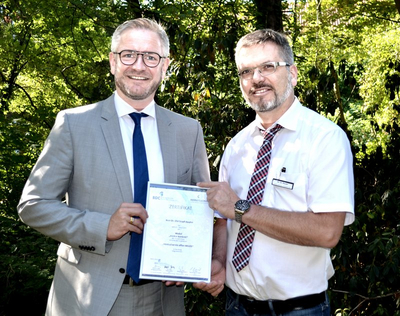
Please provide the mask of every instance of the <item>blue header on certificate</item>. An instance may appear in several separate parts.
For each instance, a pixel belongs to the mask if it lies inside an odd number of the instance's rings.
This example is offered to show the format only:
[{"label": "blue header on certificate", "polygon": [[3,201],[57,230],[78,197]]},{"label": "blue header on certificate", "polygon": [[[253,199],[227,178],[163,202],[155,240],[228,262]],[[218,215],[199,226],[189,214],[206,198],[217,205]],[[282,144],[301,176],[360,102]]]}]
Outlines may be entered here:
[{"label": "blue header on certificate", "polygon": [[172,184],[162,183],[153,183],[149,182],[148,185],[149,188],[162,188],[169,189],[182,190],[195,191],[206,192],[207,190],[206,188],[202,188],[197,186],[185,185]]}]

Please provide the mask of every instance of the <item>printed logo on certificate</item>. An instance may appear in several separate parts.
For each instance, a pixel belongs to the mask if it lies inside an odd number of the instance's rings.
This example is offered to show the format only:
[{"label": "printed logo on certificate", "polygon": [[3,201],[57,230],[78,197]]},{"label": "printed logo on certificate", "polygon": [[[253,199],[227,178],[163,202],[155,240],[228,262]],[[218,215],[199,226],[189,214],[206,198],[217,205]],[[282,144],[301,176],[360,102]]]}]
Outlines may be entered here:
[{"label": "printed logo on certificate", "polygon": [[143,236],[143,245],[140,272],[140,279],[149,279],[171,281],[194,282],[210,282],[214,211],[209,208],[206,195],[207,189],[195,186],[149,182],[148,187],[146,208],[149,216],[144,227]]}]

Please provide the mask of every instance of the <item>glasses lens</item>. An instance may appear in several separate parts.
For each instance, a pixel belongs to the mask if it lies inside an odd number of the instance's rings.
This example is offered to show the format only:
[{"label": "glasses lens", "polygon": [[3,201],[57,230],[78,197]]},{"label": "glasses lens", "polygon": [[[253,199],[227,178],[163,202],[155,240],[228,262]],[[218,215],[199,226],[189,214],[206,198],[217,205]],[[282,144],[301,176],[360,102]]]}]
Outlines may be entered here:
[{"label": "glasses lens", "polygon": [[120,58],[122,63],[126,65],[131,65],[135,63],[137,58],[137,53],[130,51],[122,51],[120,54]]},{"label": "glasses lens", "polygon": [[276,70],[276,63],[272,62],[267,62],[269,63],[261,64],[260,66],[250,69],[246,69],[240,72],[239,75],[242,79],[246,79],[247,80],[253,78],[254,74],[254,71],[259,71],[259,73],[264,77],[273,74]]},{"label": "glasses lens", "polygon": [[161,57],[156,53],[143,53],[142,55],[143,59],[143,63],[144,62],[146,66],[151,67],[156,67],[159,63],[161,59]]},{"label": "glasses lens", "polygon": [[254,73],[254,69],[248,69],[241,71],[239,74],[239,76],[243,79],[247,79],[245,80],[252,78]]},{"label": "glasses lens", "polygon": [[147,67],[152,67],[150,68],[156,67],[160,63],[161,57],[161,56],[156,53],[147,52],[143,53],[135,52],[136,51],[131,51],[125,50],[127,51],[122,51],[119,53],[120,57],[122,63],[126,65],[132,65],[137,61],[138,55],[141,55],[144,63]]},{"label": "glasses lens", "polygon": [[267,76],[274,73],[276,69],[275,63],[267,63],[263,65],[259,68],[262,76]]}]

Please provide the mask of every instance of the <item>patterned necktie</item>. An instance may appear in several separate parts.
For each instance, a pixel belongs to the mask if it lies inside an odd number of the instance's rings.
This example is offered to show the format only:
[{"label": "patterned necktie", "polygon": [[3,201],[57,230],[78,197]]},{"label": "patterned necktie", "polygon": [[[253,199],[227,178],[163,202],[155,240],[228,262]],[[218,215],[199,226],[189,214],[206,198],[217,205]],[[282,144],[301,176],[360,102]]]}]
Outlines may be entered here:
[{"label": "patterned necktie", "polygon": [[[146,153],[143,135],[141,129],[141,118],[148,116],[147,114],[134,112],[134,113],[129,114],[135,124],[132,143],[133,147],[134,184],[134,202],[139,203],[146,207],[147,185],[149,179]],[[139,274],[142,246],[142,241],[143,235],[132,232],[127,267],[127,273],[137,284],[139,281]]]},{"label": "patterned necktie", "polygon": [[[283,127],[278,124],[275,127],[268,131],[261,131],[264,135],[264,141],[257,155],[257,159],[247,195],[247,200],[252,204],[260,204],[263,198],[266,181],[268,173],[271,155],[272,141],[277,132]],[[237,272],[239,272],[248,265],[255,233],[255,229],[243,223],[241,223],[236,242],[232,262]]]}]

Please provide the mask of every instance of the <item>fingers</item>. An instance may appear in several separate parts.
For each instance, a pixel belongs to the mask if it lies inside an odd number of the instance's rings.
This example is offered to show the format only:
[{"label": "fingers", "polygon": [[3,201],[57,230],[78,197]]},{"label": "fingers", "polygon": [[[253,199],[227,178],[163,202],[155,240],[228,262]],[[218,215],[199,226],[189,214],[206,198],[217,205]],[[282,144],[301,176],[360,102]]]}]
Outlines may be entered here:
[{"label": "fingers", "polygon": [[122,203],[120,206],[111,217],[110,220],[107,235],[107,240],[116,240],[120,238],[129,232],[142,233],[144,226],[148,216],[147,212],[141,204],[135,203]]},{"label": "fingers", "polygon": [[224,288],[224,284],[220,285],[217,286],[219,287],[217,287],[211,291],[209,291],[210,294],[215,297],[219,295],[222,291]]},{"label": "fingers", "polygon": [[[122,212],[121,213],[122,227],[126,227],[128,232],[142,233],[145,223],[147,219],[148,215],[146,211],[141,204],[129,203],[123,203],[118,211]],[[127,222],[128,226],[125,226]]]},{"label": "fingers", "polygon": [[212,263],[211,282],[207,283],[203,282],[193,283],[194,287],[207,292],[213,296],[217,296],[224,289],[225,279],[226,279],[225,272],[225,265],[213,258]]},{"label": "fingers", "polygon": [[120,207],[116,212],[120,212],[123,217],[125,215],[128,219],[128,221],[131,225],[131,217],[138,219],[143,224],[145,223],[148,217],[148,213],[147,212],[141,204],[137,203],[122,203]]},{"label": "fingers", "polygon": [[217,281],[212,281],[209,283],[200,282],[198,283],[193,283],[193,285],[194,287],[207,292],[213,296],[215,297],[219,295],[224,288],[224,284]]},{"label": "fingers", "polygon": [[164,282],[166,286],[171,286],[176,285],[174,286],[180,287],[184,285],[184,282],[174,281],[161,281]]},{"label": "fingers", "polygon": [[144,227],[144,223],[142,221],[139,217],[135,217],[131,216],[129,222],[129,223],[131,226],[130,228],[129,226],[129,231],[135,232],[137,233],[141,233]]},{"label": "fingers", "polygon": [[212,188],[217,186],[222,182],[211,181],[209,182],[200,182],[196,184],[197,186],[205,188]]},{"label": "fingers", "polygon": [[198,184],[201,186],[208,187],[207,194],[207,198],[209,206],[213,209],[219,212],[220,215],[227,218],[234,218],[234,206],[236,202],[240,199],[227,182],[203,182]]}]

